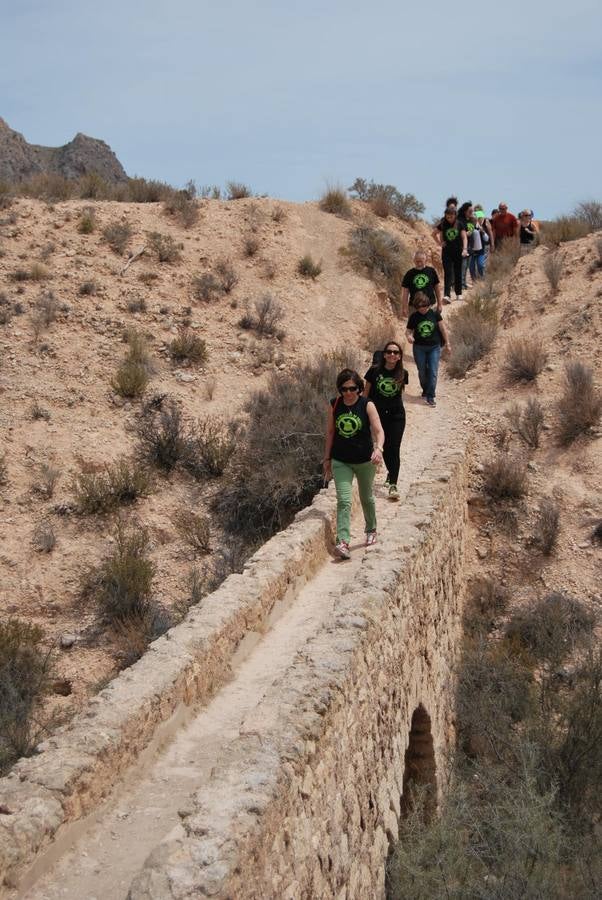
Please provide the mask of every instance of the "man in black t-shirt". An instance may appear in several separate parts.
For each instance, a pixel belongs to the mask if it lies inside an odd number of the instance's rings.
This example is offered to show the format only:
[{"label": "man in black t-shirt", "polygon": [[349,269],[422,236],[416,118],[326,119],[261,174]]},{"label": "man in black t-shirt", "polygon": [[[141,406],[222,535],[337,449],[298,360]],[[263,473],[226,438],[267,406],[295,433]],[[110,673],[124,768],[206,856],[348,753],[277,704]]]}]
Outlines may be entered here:
[{"label": "man in black t-shirt", "polygon": [[431,307],[436,303],[439,313],[442,308],[442,292],[439,277],[435,269],[427,264],[427,253],[422,250],[417,250],[414,256],[414,267],[406,272],[402,281],[401,302],[401,314],[403,318],[407,318],[409,314],[409,304],[413,305],[414,296],[420,291],[429,298]]}]

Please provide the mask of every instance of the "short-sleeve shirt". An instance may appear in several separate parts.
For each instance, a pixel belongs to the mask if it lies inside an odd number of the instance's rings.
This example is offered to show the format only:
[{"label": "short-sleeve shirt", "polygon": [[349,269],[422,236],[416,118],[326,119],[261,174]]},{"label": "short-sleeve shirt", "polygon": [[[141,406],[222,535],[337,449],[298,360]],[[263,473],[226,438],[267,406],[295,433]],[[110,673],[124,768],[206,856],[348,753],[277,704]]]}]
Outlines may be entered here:
[{"label": "short-sleeve shirt", "polygon": [[444,244],[443,248],[443,252],[449,255],[455,254],[460,255],[462,250],[462,244],[459,220],[457,218],[455,223],[451,224],[443,217],[436,227],[441,233]]},{"label": "short-sleeve shirt", "polygon": [[402,283],[402,287],[409,289],[410,302],[412,302],[415,294],[422,291],[429,298],[431,305],[436,302],[435,287],[440,281],[439,277],[435,269],[429,266],[419,269],[415,267],[407,271],[404,276]]},{"label": "short-sleeve shirt", "polygon": [[412,331],[414,336],[414,344],[421,346],[437,346],[443,343],[441,333],[439,327],[439,323],[443,318],[441,314],[434,310],[430,309],[425,313],[415,312],[409,317],[407,325],[408,330]]},{"label": "short-sleeve shirt", "polygon": [[365,381],[370,384],[369,399],[373,401],[380,416],[386,415],[389,419],[400,418],[405,415],[402,399],[403,384],[407,383],[407,373],[405,369],[402,370],[401,384],[384,366],[373,366],[365,373]]},{"label": "short-sleeve shirt", "polygon": [[491,223],[496,240],[498,240],[512,236],[515,234],[518,221],[516,217],[510,212],[498,213],[493,219]]}]

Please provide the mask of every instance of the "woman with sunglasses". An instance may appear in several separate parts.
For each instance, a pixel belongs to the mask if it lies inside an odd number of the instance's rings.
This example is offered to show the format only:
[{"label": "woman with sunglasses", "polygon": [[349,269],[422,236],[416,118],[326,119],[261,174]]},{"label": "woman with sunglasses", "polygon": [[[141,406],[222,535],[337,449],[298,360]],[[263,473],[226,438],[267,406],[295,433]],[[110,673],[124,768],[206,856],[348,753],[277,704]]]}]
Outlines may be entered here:
[{"label": "woman with sunglasses", "polygon": [[408,320],[406,333],[408,340],[413,346],[413,353],[417,368],[423,396],[430,407],[436,407],[435,395],[441,351],[444,345],[450,351],[449,335],[440,313],[429,308],[429,298],[419,292],[415,297],[414,304],[416,310]]},{"label": "woman with sunglasses", "polygon": [[365,521],[365,547],[371,547],[376,541],[376,516],[373,486],[375,467],[381,463],[384,440],[384,434],[375,405],[362,395],[363,381],[357,372],[348,368],[342,370],[337,377],[336,386],[339,396],[331,400],[328,413],[323,466],[325,480],[334,477],[337,499],[337,530],[335,551],[341,559],[350,559],[350,528],[353,476],[357,477],[360,499]]},{"label": "woman with sunglasses", "polygon": [[405,428],[406,417],[402,397],[402,393],[408,377],[407,371],[403,368],[402,349],[400,344],[395,341],[389,341],[382,352],[380,364],[371,366],[365,376],[364,396],[373,401],[378,412],[385,436],[384,440],[383,457],[387,472],[385,487],[388,487],[389,500],[395,501],[399,499],[397,484],[400,466],[400,446]]}]

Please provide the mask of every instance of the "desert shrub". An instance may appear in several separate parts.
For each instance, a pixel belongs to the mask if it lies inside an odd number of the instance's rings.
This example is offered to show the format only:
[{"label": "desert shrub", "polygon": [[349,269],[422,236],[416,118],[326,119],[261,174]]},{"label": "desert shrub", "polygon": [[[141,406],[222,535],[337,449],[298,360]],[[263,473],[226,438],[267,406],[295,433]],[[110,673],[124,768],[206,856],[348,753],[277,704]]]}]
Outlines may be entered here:
[{"label": "desert shrub", "polygon": [[549,251],[543,259],[542,268],[554,295],[558,291],[563,272],[564,262],[563,256],[557,251]]},{"label": "desert shrub", "polygon": [[542,372],[547,360],[547,352],[540,341],[519,337],[510,339],[507,343],[503,369],[508,380],[512,382],[527,381],[532,381]]},{"label": "desert shrub", "polygon": [[155,253],[160,263],[175,263],[181,259],[180,249],[181,245],[177,244],[171,235],[166,235],[155,231],[147,233],[148,244],[152,252]]},{"label": "desert shrub", "polygon": [[164,211],[169,215],[175,218],[184,228],[189,229],[198,222],[200,214],[199,206],[194,195],[189,189],[176,191],[167,198],[164,202]]},{"label": "desert shrub", "polygon": [[488,257],[487,270],[488,277],[494,281],[508,277],[512,272],[520,256],[520,248],[519,244],[513,241],[504,241],[502,245],[498,248]]},{"label": "desert shrub", "polygon": [[48,463],[43,463],[40,467],[36,480],[33,485],[33,490],[45,499],[51,499],[61,474],[60,469]]},{"label": "desert shrub", "polygon": [[171,398],[158,398],[158,402],[147,404],[143,410],[137,428],[137,433],[139,441],[139,449],[141,456],[153,465],[164,471],[170,471],[185,458],[189,441],[189,428],[176,402]]},{"label": "desert shrub", "polygon": [[[596,524],[592,532],[591,537],[592,542],[599,544],[602,544],[602,520],[599,520]],[[0,484],[2,483],[1,468],[0,469]],[[0,466],[1,464],[1,457],[0,459]]]},{"label": "desert shrub", "polygon": [[365,226],[355,228],[352,233],[347,247],[344,252],[350,257],[358,268],[366,272],[376,283],[385,286],[391,298],[397,298],[400,292],[402,278],[411,262],[409,251],[396,237],[386,231]]},{"label": "desert shrub", "polygon": [[0,294],[0,325],[6,325],[12,320],[14,312],[9,299],[5,294]]},{"label": "desert shrub", "polygon": [[134,527],[129,530],[120,523],[116,530],[113,551],[95,570],[88,575],[84,588],[84,595],[97,603],[102,617],[111,623],[124,620],[136,616],[145,617],[151,605],[151,594],[156,567],[148,557],[149,535],[143,527]]},{"label": "desert shrub", "polygon": [[343,218],[350,218],[352,211],[351,205],[348,199],[346,191],[342,187],[336,186],[328,186],[326,190],[321,197],[319,202],[319,206],[322,211],[339,216]]},{"label": "desert shrub", "polygon": [[211,552],[211,539],[210,522],[208,517],[194,512],[190,510],[182,510],[175,516],[174,523],[180,535],[195,553],[206,554]]},{"label": "desert shrub", "polygon": [[535,398],[529,398],[524,406],[514,403],[506,410],[505,414],[509,421],[512,428],[529,448],[536,449],[539,447],[540,437],[543,426],[544,416],[543,410],[539,401]]},{"label": "desert shrub", "polygon": [[226,181],[227,199],[230,200],[237,200],[252,197],[252,190],[244,183],[233,181]]},{"label": "desert shrub", "polygon": [[540,228],[540,234],[542,242],[546,245],[552,247],[557,246],[562,243],[578,239],[588,234],[590,229],[587,223],[582,219],[573,215],[571,216],[561,216],[553,220],[542,222]]},{"label": "desert shrub", "polygon": [[102,233],[103,239],[116,254],[123,255],[133,233],[131,226],[127,221],[114,220],[103,228]]},{"label": "desert shrub", "polygon": [[52,524],[49,520],[44,520],[38,524],[34,530],[32,537],[32,543],[35,550],[41,553],[50,553],[56,545],[56,535]]},{"label": "desert shrub", "polygon": [[574,210],[574,215],[582,221],[586,223],[590,231],[596,231],[602,229],[602,202],[593,200],[579,203]]},{"label": "desert shrub", "polygon": [[80,234],[89,234],[93,233],[96,227],[96,219],[95,210],[91,207],[85,207],[80,213],[77,229]]},{"label": "desert shrub", "polygon": [[133,614],[113,622],[112,627],[119,648],[118,653],[121,669],[126,668],[132,665],[144,655],[149,644],[170,629],[174,623],[172,615],[160,603],[150,602],[144,612]]},{"label": "desert shrub", "polygon": [[224,293],[229,294],[239,281],[239,277],[235,270],[231,260],[227,258],[221,258],[215,264],[214,269],[219,286]]},{"label": "desert shrub", "polygon": [[6,451],[0,451],[0,486],[5,486],[8,482],[8,470],[6,458]]},{"label": "desert shrub", "polygon": [[243,240],[243,252],[246,257],[251,258],[255,256],[259,250],[260,246],[259,239],[252,233],[245,236]]},{"label": "desert shrub", "polygon": [[285,220],[287,215],[285,208],[278,204],[273,209],[271,215],[272,220],[276,223],[279,224]]},{"label": "desert shrub", "polygon": [[98,292],[98,285],[96,281],[92,280],[88,280],[80,284],[78,291],[79,296],[95,296]]},{"label": "desert shrub", "polygon": [[529,652],[539,663],[548,665],[552,670],[556,669],[572,652],[580,644],[591,635],[596,621],[595,616],[582,602],[558,592],[554,592],[525,606],[514,613],[506,625],[505,636],[508,641],[517,642]]},{"label": "desert shrub", "polygon": [[217,385],[217,378],[214,376],[208,376],[203,383],[203,390],[204,398],[209,401],[213,400],[215,393]]},{"label": "desert shrub", "polygon": [[75,194],[76,188],[76,182],[69,180],[58,174],[50,173],[38,173],[26,181],[21,183],[17,186],[20,195],[50,201],[64,201],[69,199]]},{"label": "desert shrub", "polygon": [[541,550],[542,553],[547,556],[551,555],[555,548],[557,541],[559,530],[560,509],[559,504],[555,499],[547,497],[542,499],[539,505],[530,544]]},{"label": "desert shrub", "polygon": [[40,318],[43,325],[47,327],[57,319],[60,307],[58,301],[52,291],[45,291],[35,300],[34,311]]},{"label": "desert shrub", "polygon": [[196,479],[219,477],[224,473],[235,450],[238,430],[236,425],[226,423],[218,417],[209,416],[193,425],[189,426],[186,439],[186,447],[183,458],[184,467]]},{"label": "desert shrub", "polygon": [[209,273],[193,276],[192,283],[192,293],[195,299],[207,302],[215,299],[221,293],[221,287],[219,282],[213,274]]},{"label": "desert shrub", "polygon": [[[256,391],[248,401],[247,408],[251,414],[247,431],[238,440],[235,456],[231,459],[221,491],[214,497],[213,506],[223,520],[226,528],[242,538],[256,541],[287,525],[296,511],[307,505],[322,485],[321,460],[323,455],[324,405],[333,394],[336,375],[345,365],[360,366],[360,356],[351,351],[338,351],[296,366],[291,372],[272,374],[265,390]],[[299,384],[304,385],[304,403],[300,404],[295,401]]]},{"label": "desert shrub", "polygon": [[128,179],[127,188],[123,196],[123,202],[148,203],[152,203],[161,202],[173,193],[173,188],[166,184],[157,180],[149,180],[138,177]]},{"label": "desert shrub", "polygon": [[595,386],[592,369],[580,361],[570,361],[565,365],[564,381],[561,394],[557,402],[557,436],[560,444],[566,446],[598,423],[602,410],[602,394]]},{"label": "desert shrub", "polygon": [[321,264],[314,261],[310,253],[306,253],[299,261],[297,267],[297,271],[301,276],[313,279],[314,280],[319,276],[322,270]]},{"label": "desert shrub", "polygon": [[208,355],[206,342],[190,329],[185,327],[178,328],[178,335],[168,344],[168,351],[171,359],[177,362],[187,361],[196,364],[203,364],[207,359]]},{"label": "desert shrub", "polygon": [[50,421],[51,415],[49,411],[40,404],[38,400],[35,400],[32,405],[30,412],[31,418],[35,421],[41,420]]},{"label": "desert shrub", "polygon": [[280,335],[278,327],[284,316],[284,309],[277,299],[270,293],[266,293],[254,301],[254,314],[249,311],[243,316],[239,322],[240,327],[247,329],[252,329],[262,336]]},{"label": "desert shrub", "polygon": [[146,301],[143,297],[130,297],[126,302],[126,308],[128,312],[133,314],[138,313],[146,312],[148,308]]},{"label": "desert shrub", "polygon": [[377,350],[381,350],[390,340],[397,340],[395,324],[369,319],[366,324],[361,336],[361,348],[371,353]]},{"label": "desert shrub", "polygon": [[42,282],[48,280],[50,276],[48,269],[41,263],[35,262],[29,267],[28,274],[29,280],[36,282]]},{"label": "desert shrub", "polygon": [[491,498],[497,501],[508,499],[513,500],[519,499],[526,493],[527,485],[527,472],[524,460],[501,453],[483,463],[483,489]]},{"label": "desert shrub", "polygon": [[119,366],[115,375],[111,381],[111,385],[114,391],[122,397],[126,399],[136,399],[143,396],[148,385],[149,379],[149,374],[147,366],[128,354]]},{"label": "desert shrub", "polygon": [[509,598],[507,589],[494,577],[476,577],[471,583],[464,610],[464,622],[465,630],[469,633],[489,632],[493,627],[496,619],[506,611],[508,604]]},{"label": "desert shrub", "polygon": [[138,274],[138,280],[147,286],[151,285],[159,279],[159,275],[157,273],[146,271]]},{"label": "desert shrub", "polygon": [[76,475],[73,482],[73,490],[78,510],[81,514],[106,514],[120,506],[132,504],[137,500],[148,495],[152,488],[151,480],[146,469],[134,460],[122,459],[111,465],[107,465],[99,472],[81,472]]},{"label": "desert shrub", "polygon": [[392,185],[378,184],[372,181],[367,181],[362,178],[357,178],[349,190],[356,195],[359,200],[369,203],[374,212],[378,215],[384,217],[392,215],[402,220],[411,222],[416,221],[425,210],[425,206],[412,194],[402,194]]},{"label": "desert shrub", "polygon": [[30,754],[38,741],[43,729],[37,713],[37,708],[41,699],[50,692],[54,663],[53,655],[44,647],[44,633],[40,627],[15,618],[8,618],[0,623],[0,775],[6,774],[11,765],[21,756]]},{"label": "desert shrub", "polygon": [[498,311],[496,302],[477,297],[471,297],[453,317],[450,326],[450,334],[452,346],[452,350],[447,363],[447,371],[452,378],[462,378],[470,368],[492,348],[496,336],[498,325]]}]

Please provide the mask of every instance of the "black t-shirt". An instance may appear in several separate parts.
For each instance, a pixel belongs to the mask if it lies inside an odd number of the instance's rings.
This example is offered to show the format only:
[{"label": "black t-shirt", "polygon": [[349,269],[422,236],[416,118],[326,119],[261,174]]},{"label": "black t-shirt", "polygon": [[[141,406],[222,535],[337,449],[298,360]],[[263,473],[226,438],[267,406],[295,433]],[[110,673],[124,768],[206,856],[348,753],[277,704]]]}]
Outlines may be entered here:
[{"label": "black t-shirt", "polygon": [[373,446],[367,407],[368,400],[360,395],[353,405],[347,406],[341,397],[335,398],[330,401],[333,408],[334,424],[334,438],[331,453],[332,458],[342,462],[353,463],[369,462],[373,451]]},{"label": "black t-shirt", "polygon": [[526,226],[520,225],[520,244],[531,244],[535,240],[536,234],[535,228],[532,226]]},{"label": "black t-shirt", "polygon": [[439,278],[435,269],[429,266],[426,266],[420,269],[414,267],[405,273],[402,283],[402,287],[409,289],[410,301],[412,303],[415,293],[422,292],[431,300],[431,305],[436,302],[435,287],[439,282]]},{"label": "black t-shirt", "polygon": [[444,243],[443,248],[443,252],[448,255],[461,255],[462,249],[462,244],[460,230],[460,220],[456,219],[456,223],[450,224],[444,217],[437,226],[442,235],[442,239]]},{"label": "black t-shirt", "polygon": [[401,418],[405,413],[402,397],[403,384],[407,384],[408,374],[404,368],[402,374],[401,384],[393,377],[392,372],[381,366],[373,366],[366,372],[365,379],[370,385],[369,399],[373,401],[381,418],[384,414],[389,418]]},{"label": "black t-shirt", "polygon": [[413,332],[415,345],[434,346],[443,344],[442,336],[438,324],[443,318],[439,312],[429,309],[425,314],[415,312],[408,318],[407,329]]}]

